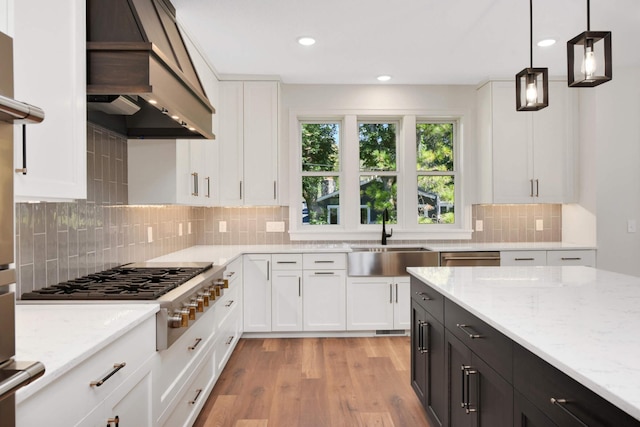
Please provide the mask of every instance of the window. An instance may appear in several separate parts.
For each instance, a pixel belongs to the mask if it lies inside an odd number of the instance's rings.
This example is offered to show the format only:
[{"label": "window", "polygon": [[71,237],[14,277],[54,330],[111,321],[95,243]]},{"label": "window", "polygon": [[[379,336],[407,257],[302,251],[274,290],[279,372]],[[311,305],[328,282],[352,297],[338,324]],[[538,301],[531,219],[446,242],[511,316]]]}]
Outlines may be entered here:
[{"label": "window", "polygon": [[295,202],[301,209],[292,214],[292,239],[299,232],[299,239],[343,240],[363,240],[378,239],[384,211],[389,213],[389,224],[394,224],[394,238],[409,240],[431,238],[468,238],[470,232],[464,229],[463,209],[458,209],[462,202],[460,193],[462,180],[459,168],[459,136],[460,121],[457,117],[432,119],[425,115],[380,115],[372,115],[351,113],[333,116],[331,120],[317,120],[311,116],[299,120],[298,149],[292,151],[297,157],[298,175],[292,173],[293,182],[302,188],[291,194],[302,194]]},{"label": "window", "polygon": [[454,123],[450,122],[443,123],[416,123],[416,147],[417,161],[416,169],[418,196],[418,224],[455,224],[455,184],[454,139]]},{"label": "window", "polygon": [[369,123],[359,123],[359,169],[360,173],[359,182],[360,206],[368,208],[360,216],[360,224],[382,223],[382,216],[385,209],[389,211],[389,223],[397,223],[397,124],[392,122],[371,122]]},{"label": "window", "polygon": [[301,123],[302,158],[302,225],[317,225],[340,224],[340,150],[339,146],[340,134],[340,123]]}]

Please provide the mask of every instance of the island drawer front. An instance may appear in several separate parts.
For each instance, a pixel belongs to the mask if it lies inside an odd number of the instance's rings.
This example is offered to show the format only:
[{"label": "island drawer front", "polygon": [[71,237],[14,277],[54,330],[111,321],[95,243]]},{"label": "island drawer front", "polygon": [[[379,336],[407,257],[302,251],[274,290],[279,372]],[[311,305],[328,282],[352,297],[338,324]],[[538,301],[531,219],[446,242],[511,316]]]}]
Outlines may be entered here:
[{"label": "island drawer front", "polygon": [[[531,402],[556,424],[563,426],[576,426],[587,425],[591,427],[608,426],[624,427],[635,426],[640,426],[640,422],[537,356],[518,345],[514,345],[514,386],[525,398]],[[552,404],[551,398],[560,399],[566,399],[567,403]],[[582,425],[572,417],[569,412],[582,421]]]},{"label": "island drawer front", "polygon": [[547,251],[547,265],[552,266],[562,266],[566,265],[571,266],[585,266],[596,267],[596,258],[594,250],[555,250],[553,251]]},{"label": "island drawer front", "polygon": [[508,382],[512,382],[513,352],[513,344],[511,340],[500,332],[486,323],[448,299],[445,299],[445,327],[457,337],[475,353],[507,380]]},{"label": "island drawer front", "polygon": [[303,261],[302,260],[302,254],[272,254],[272,270],[302,270]]},{"label": "island drawer front", "polygon": [[341,270],[346,269],[346,253],[323,253],[303,254],[303,255],[303,268],[306,270]]},{"label": "island drawer front", "polygon": [[411,277],[411,297],[429,313],[440,322],[444,325],[444,297],[427,285],[418,279]]}]

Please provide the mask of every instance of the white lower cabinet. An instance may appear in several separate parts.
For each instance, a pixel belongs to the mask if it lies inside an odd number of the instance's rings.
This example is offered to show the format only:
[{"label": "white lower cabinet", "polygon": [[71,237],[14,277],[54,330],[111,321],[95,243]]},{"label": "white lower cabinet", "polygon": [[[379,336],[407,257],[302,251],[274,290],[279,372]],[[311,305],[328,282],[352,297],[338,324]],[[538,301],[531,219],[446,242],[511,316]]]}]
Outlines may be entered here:
[{"label": "white lower cabinet", "polygon": [[347,288],[347,330],[373,330],[410,329],[410,281],[408,276],[401,276],[397,277],[352,277],[348,279]]},{"label": "white lower cabinet", "polygon": [[571,266],[583,266],[596,267],[596,251],[589,249],[569,250],[564,249],[560,250],[538,250],[516,251],[502,251],[500,254],[500,266],[560,266],[564,265]]},{"label": "white lower cabinet", "polygon": [[303,275],[303,331],[346,331],[346,275],[345,270],[304,270]]},{"label": "white lower cabinet", "polygon": [[243,320],[245,332],[270,332],[272,327],[271,322],[272,311],[271,296],[271,254],[251,254],[249,255],[244,255],[243,264]]},{"label": "white lower cabinet", "polygon": [[[63,426],[106,426],[110,418],[119,417],[121,426],[152,426],[152,405],[150,388],[155,347],[156,326],[155,317],[151,317],[87,359],[33,395],[18,404],[16,410],[16,426],[58,425]],[[52,396],[65,396],[52,400]],[[104,381],[99,385],[94,383]]]},{"label": "white lower cabinet", "polygon": [[302,254],[272,254],[272,260],[273,264],[272,271],[272,331],[301,331],[303,327],[302,321],[303,317],[302,304]]}]

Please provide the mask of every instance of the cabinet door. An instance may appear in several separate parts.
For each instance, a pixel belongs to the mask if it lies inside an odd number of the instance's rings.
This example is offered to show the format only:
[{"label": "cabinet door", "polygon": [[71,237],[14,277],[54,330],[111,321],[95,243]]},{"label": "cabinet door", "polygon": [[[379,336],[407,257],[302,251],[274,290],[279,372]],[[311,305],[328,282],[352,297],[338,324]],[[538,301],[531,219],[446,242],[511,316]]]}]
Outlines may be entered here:
[{"label": "cabinet door", "polygon": [[[86,106],[86,25],[85,0],[76,0],[59,3],[46,0],[14,0],[14,94],[16,99],[43,108],[46,118],[41,124],[27,126],[27,175],[14,174],[16,199],[38,200],[86,199],[87,143]],[[14,135],[14,165],[22,165],[22,129],[16,125]]]},{"label": "cabinet door", "polygon": [[542,266],[546,265],[546,251],[502,251],[500,254],[500,266]]},{"label": "cabinet door", "polygon": [[[112,400],[110,398],[106,403],[108,417],[98,425],[103,427],[108,419],[114,419],[117,415],[120,426],[129,426],[150,427],[153,425],[152,418],[152,404],[151,395],[152,375],[150,371],[121,398]],[[114,426],[118,424],[113,423]]]},{"label": "cabinet door", "polygon": [[444,326],[429,314],[417,301],[413,300],[411,304],[412,330],[411,338],[412,352],[411,380],[412,386],[422,403],[433,426],[441,426],[446,425],[447,409],[445,374],[445,331]]},{"label": "cabinet door", "polygon": [[473,385],[477,388],[477,393],[476,400],[472,400],[473,403],[477,402],[478,410],[475,414],[476,416],[475,425],[480,426],[511,427],[513,422],[513,386],[474,353],[472,353],[472,369],[475,369],[478,373],[476,377],[477,384]]},{"label": "cabinet door", "polygon": [[273,271],[272,286],[272,331],[302,331],[302,270],[294,271],[284,270],[282,271]]},{"label": "cabinet door", "polygon": [[531,203],[531,182],[533,171],[529,118],[531,113],[525,112],[518,112],[515,107],[515,86],[513,82],[491,82],[491,95],[492,117],[491,123],[492,129],[492,171],[486,171],[493,174],[493,203]]},{"label": "cabinet door", "polygon": [[557,425],[550,420],[542,411],[536,407],[517,391],[514,391],[514,419],[513,423],[514,427],[556,427]]},{"label": "cabinet door", "polygon": [[470,370],[472,368],[471,361],[471,351],[459,340],[446,330],[445,336],[446,371],[448,387],[447,394],[449,421],[449,426],[464,427],[475,426],[474,413],[479,408],[469,405],[473,402],[477,402],[477,392],[473,386],[477,381],[472,381]]},{"label": "cabinet door", "polygon": [[571,123],[571,89],[567,87],[566,82],[549,82],[549,90],[551,94],[549,106],[541,110],[531,114],[533,133],[533,174],[535,194],[534,201],[538,203],[565,203],[574,201],[573,180],[574,161],[575,155],[571,150],[573,137]]},{"label": "cabinet door", "polygon": [[278,82],[244,82],[244,105],[244,164],[243,203],[247,205],[277,205],[277,180],[278,106]]},{"label": "cabinet door", "polygon": [[243,107],[243,82],[220,82],[220,106],[217,112],[219,119],[219,130],[217,136],[220,154],[218,165],[220,178],[220,204],[224,206],[236,206],[242,204],[242,184],[244,171],[243,164],[243,148],[244,130]]},{"label": "cabinet door", "polygon": [[394,277],[394,318],[393,325],[394,329],[403,329],[407,330],[411,327],[410,288],[410,276]]},{"label": "cabinet door", "polygon": [[303,278],[303,329],[306,331],[331,331],[346,330],[346,276],[344,270],[339,270],[331,271],[323,270],[321,271],[304,271]]},{"label": "cabinet door", "polygon": [[271,296],[272,292],[271,287],[271,273],[270,269],[271,255],[245,255],[243,262],[243,308],[244,332],[271,332]]},{"label": "cabinet door", "polygon": [[377,277],[365,277],[361,278],[349,278],[347,290],[347,330],[366,330],[393,329],[394,313],[394,289],[393,278]]}]

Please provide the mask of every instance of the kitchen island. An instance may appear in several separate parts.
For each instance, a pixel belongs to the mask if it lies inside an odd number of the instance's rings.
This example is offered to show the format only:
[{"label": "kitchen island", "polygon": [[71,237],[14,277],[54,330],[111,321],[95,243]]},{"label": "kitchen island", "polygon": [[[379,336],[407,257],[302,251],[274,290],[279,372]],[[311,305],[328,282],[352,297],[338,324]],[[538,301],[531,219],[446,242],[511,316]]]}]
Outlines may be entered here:
[{"label": "kitchen island", "polygon": [[[517,406],[519,393],[523,393],[526,406],[536,398],[535,375],[523,380],[519,373],[530,375],[539,364],[543,370],[554,369],[565,375],[630,416],[632,425],[640,425],[640,375],[640,367],[637,362],[640,349],[640,299],[640,278],[584,267],[462,267],[408,268],[412,278],[412,296],[424,305],[432,304],[431,309],[426,308],[432,325],[441,327],[432,331],[426,340],[443,340],[442,347],[430,342],[443,352],[442,359],[450,365],[456,345],[469,338],[463,350],[470,350],[478,364],[493,363],[498,383],[513,384],[511,397]],[[474,412],[473,395],[482,391],[480,386],[474,387],[468,376],[478,373],[473,368],[463,369],[458,366],[447,366],[449,378],[441,378],[449,398],[459,400],[453,404]],[[557,395],[551,397],[568,400],[553,403],[546,397],[535,409],[559,425],[564,425],[546,411],[560,411],[560,420],[567,411],[575,413],[583,411],[566,396]],[[621,425],[605,417],[603,425]],[[424,351],[427,346],[424,339],[416,344]],[[596,413],[603,413],[598,406],[587,409]],[[517,407],[514,416],[514,425],[518,425]],[[466,319],[454,322],[453,316]],[[452,391],[456,386],[463,389]],[[500,344],[492,347],[491,342]]]}]

